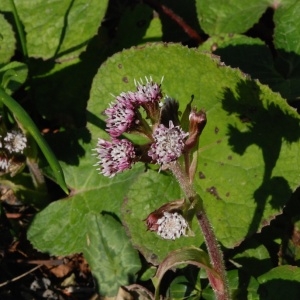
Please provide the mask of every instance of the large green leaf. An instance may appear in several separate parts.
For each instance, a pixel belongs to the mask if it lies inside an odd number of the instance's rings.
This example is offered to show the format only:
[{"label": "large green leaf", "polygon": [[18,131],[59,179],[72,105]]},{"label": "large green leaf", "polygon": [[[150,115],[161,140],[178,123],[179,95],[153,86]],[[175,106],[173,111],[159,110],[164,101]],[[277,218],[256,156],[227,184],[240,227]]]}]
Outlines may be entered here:
[{"label": "large green leaf", "polygon": [[86,244],[83,250],[84,256],[90,263],[94,275],[97,279],[100,287],[100,294],[108,296],[112,296],[116,295],[120,286],[124,286],[131,282],[133,283],[137,273],[141,267],[137,251],[134,250],[129,240],[121,223],[117,222],[111,215],[102,215],[89,212],[88,217],[86,240]]},{"label": "large green leaf", "polygon": [[[154,44],[142,48],[126,50],[111,57],[100,69],[94,80],[88,109],[104,121],[101,113],[112,99],[111,94],[116,95],[123,91],[134,90],[134,79],[152,76],[157,82],[164,76],[162,87],[164,93],[178,100],[182,111],[190,100],[192,93],[195,97],[194,105],[207,111],[208,123],[201,136],[198,169],[195,186],[204,199],[205,206],[218,238],[227,247],[232,247],[267,224],[275,216],[281,213],[283,206],[299,183],[297,152],[299,148],[299,117],[278,94],[273,93],[269,88],[249,79],[239,71],[221,65],[215,58],[196,50],[169,44]],[[165,175],[148,172],[131,189],[127,202],[130,213],[126,217],[130,233],[134,241],[140,238],[137,246],[142,246],[151,240],[150,233],[145,234],[145,228],[142,222],[143,218],[162,203],[177,199],[181,195],[168,187],[170,183],[164,179]],[[161,240],[163,246],[155,247],[158,237],[153,233],[152,238],[154,257],[162,257],[165,247],[169,251],[168,244],[175,243]],[[179,243],[189,245],[196,242],[191,238],[183,238]],[[145,243],[141,244],[142,235],[148,236]],[[99,137],[104,135],[98,131]],[[139,184],[141,190],[138,194]]]},{"label": "large green leaf", "polygon": [[16,42],[13,30],[10,24],[8,23],[3,14],[0,14],[0,65],[4,63],[6,63],[10,60],[14,53],[16,45]]},{"label": "large green leaf", "polygon": [[252,0],[251,2],[234,0],[226,1],[221,0],[213,1],[206,1],[196,0],[198,17],[202,28],[208,35],[215,35],[227,33],[242,33],[246,31],[256,23],[267,8],[270,1],[266,0]]},{"label": "large green leaf", "polygon": [[95,0],[65,0],[61,1],[49,0],[15,0],[15,4],[20,18],[25,28],[28,53],[29,56],[36,57],[41,57],[45,59],[64,56],[64,59],[69,58],[73,58],[85,49],[89,41],[96,33],[102,19],[105,13],[108,1],[106,0],[101,1]]},{"label": "large green leaf", "polygon": [[[107,213],[118,219],[120,215],[121,205],[130,185],[143,170],[143,166],[138,166],[129,173],[110,179],[98,175],[94,165],[96,159],[92,150],[94,143],[87,143],[88,138],[84,137],[82,143],[75,143],[72,139],[68,140],[68,134],[62,136],[64,147],[59,146],[68,159],[68,164],[64,165],[66,180],[72,191],[69,197],[55,202],[36,215],[28,231],[28,238],[36,249],[56,255],[67,255],[71,253],[83,252],[100,287],[100,293],[104,295],[115,295],[119,285],[125,285],[131,282],[140,266],[136,250],[134,250],[120,223],[107,216],[103,217],[99,213]],[[75,149],[78,157],[74,157]],[[85,130],[81,137],[85,135]]]},{"label": "large green leaf", "polygon": [[[77,252],[81,252],[85,244],[85,237],[87,233],[90,216],[87,213],[94,212],[92,213],[111,212],[116,216],[120,216],[121,205],[128,188],[136,178],[142,171],[141,167],[134,169],[131,174],[123,174],[113,179],[109,179],[98,175],[95,167],[93,167],[93,154],[90,148],[91,144],[83,147],[85,151],[85,156],[81,158],[79,166],[70,166],[65,168],[66,181],[72,190],[71,194],[68,198],[52,203],[45,209],[37,214],[28,232],[28,236],[34,246],[42,251],[51,253],[57,255],[65,255]],[[105,234],[109,235],[109,231]],[[67,244],[64,242],[68,240]]]}]

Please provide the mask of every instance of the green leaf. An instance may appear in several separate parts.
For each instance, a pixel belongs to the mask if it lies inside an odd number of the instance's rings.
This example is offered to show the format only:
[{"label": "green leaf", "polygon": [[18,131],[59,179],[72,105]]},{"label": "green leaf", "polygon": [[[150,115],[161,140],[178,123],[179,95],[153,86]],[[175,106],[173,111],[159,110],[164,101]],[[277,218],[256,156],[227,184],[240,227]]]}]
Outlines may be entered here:
[{"label": "green leaf", "polygon": [[204,242],[196,220],[193,222],[192,226],[195,236],[184,237],[173,241],[163,239],[155,233],[147,230],[145,220],[149,214],[164,204],[183,197],[177,182],[174,178],[163,173],[158,174],[157,171],[148,170],[146,173],[139,177],[131,187],[124,204],[123,213],[122,217],[126,225],[129,229],[129,233],[133,242],[143,254],[148,261],[155,265],[159,264],[168,254],[170,252],[180,248],[195,245],[200,245]]},{"label": "green leaf", "polygon": [[14,33],[12,28],[10,24],[8,23],[3,14],[0,13],[0,65],[9,62],[9,61],[14,54],[14,53],[16,46],[16,41]]},{"label": "green leaf", "polygon": [[[94,275],[98,280],[101,294],[110,295],[114,294],[118,286],[130,283],[130,278],[134,278],[134,275],[139,267],[139,263],[137,259],[137,252],[131,248],[131,244],[120,224],[107,215],[101,217],[99,213],[109,214],[118,219],[120,215],[121,205],[129,187],[143,171],[143,166],[136,166],[129,174],[125,173],[112,179],[99,175],[94,165],[97,160],[91,148],[96,146],[92,143],[72,144],[70,153],[66,147],[63,152],[69,156],[68,164],[63,165],[67,181],[72,190],[71,194],[68,198],[57,201],[51,204],[45,209],[36,215],[28,231],[27,235],[33,246],[41,251],[50,253],[54,255],[67,255],[78,252],[83,252],[91,267]],[[82,153],[79,157],[71,159],[72,153],[76,148],[76,153]],[[68,144],[66,136],[63,134],[64,142]],[[107,261],[108,255],[112,255]]]},{"label": "green leaf", "polygon": [[300,46],[297,42],[300,37],[300,21],[298,17],[300,10],[300,3],[296,1],[291,5],[282,5],[275,11],[274,18],[275,27],[274,32],[274,45],[278,53],[275,63],[276,68],[282,75],[285,80],[282,84],[281,90],[285,93],[283,94],[288,100],[293,101],[298,100],[300,92]]},{"label": "green leaf", "polygon": [[274,31],[274,43],[276,48],[282,50],[289,53],[300,54],[300,46],[297,42],[300,38],[300,31],[299,33],[300,25],[299,15],[300,11],[300,4],[297,0],[291,5],[283,5],[279,6],[274,15],[275,30]]},{"label": "green leaf", "polygon": [[245,275],[242,270],[230,270],[227,274],[232,299],[235,300],[245,299],[254,300],[258,299],[257,292],[259,285],[257,281],[254,277],[245,276]]},{"label": "green leaf", "polygon": [[205,1],[197,0],[196,2],[198,17],[202,28],[208,35],[217,35],[227,33],[242,33],[246,31],[254,25],[265,11],[270,3],[268,0],[253,0],[250,2],[234,0],[228,1],[219,0],[215,1]]},{"label": "green leaf", "polygon": [[188,247],[184,248],[178,249],[169,253],[167,257],[162,261],[157,270],[156,276],[155,276],[157,280],[156,284],[156,288],[155,299],[158,299],[159,295],[159,289],[161,281],[163,277],[168,270],[177,266],[181,264],[191,264],[204,269],[214,276],[215,280],[219,278],[217,273],[212,269],[207,253],[201,249],[194,247]]},{"label": "green leaf", "polygon": [[[92,126],[92,133],[102,137],[108,137],[102,131],[105,117],[100,115],[113,99],[110,95],[117,95],[125,91],[135,90],[134,80],[150,76],[158,83],[164,75],[162,87],[165,94],[178,100],[182,112],[194,94],[195,98],[193,105],[206,110],[208,122],[201,136],[198,163],[198,170],[195,182],[196,189],[202,196],[206,209],[219,241],[226,247],[232,247],[269,223],[276,215],[281,214],[284,205],[299,183],[298,172],[299,165],[296,154],[299,150],[299,117],[278,94],[273,93],[268,87],[251,80],[239,71],[223,66],[214,57],[196,50],[170,44],[153,44],[145,47],[126,50],[111,57],[99,70],[93,82],[88,110],[99,115],[99,127]],[[166,180],[163,174],[155,174],[148,172],[141,177],[141,181],[131,188],[127,204],[133,217],[125,216],[133,241],[139,240],[137,247],[141,248],[149,242],[153,245],[146,252],[147,259],[152,251],[155,259],[160,256],[168,241],[158,244],[159,239],[155,233],[145,233],[145,227],[139,225],[146,216],[164,203],[180,198],[180,193],[173,180],[172,189],[169,188],[172,179]],[[196,235],[197,247],[202,239],[194,227]],[[178,243],[184,244],[189,238],[182,238]],[[146,241],[141,244],[142,236],[147,236]]]},{"label": "green leaf", "polygon": [[287,266],[280,266],[273,269],[258,278],[259,284],[260,282],[260,287],[258,291],[260,296],[267,300],[280,300],[285,298],[288,299],[299,299],[300,295],[299,285],[300,283],[300,268],[286,265]]},{"label": "green leaf", "polygon": [[271,85],[271,87],[275,87],[278,84],[282,84],[284,77],[278,73],[274,66],[274,62],[269,48],[259,38],[253,38],[238,34],[232,34],[234,35],[218,36],[214,36],[208,39],[200,48],[202,50],[213,51],[216,55],[220,56],[221,61],[233,68],[238,68],[245,73],[251,75],[252,79],[259,79],[262,83]]},{"label": "green leaf", "polygon": [[26,36],[28,55],[32,57],[41,57],[46,60],[55,56],[60,58],[64,55],[64,59],[68,59],[73,58],[83,51],[91,38],[95,35],[106,10],[108,1],[106,0],[101,1],[95,0],[77,0],[69,1],[65,0],[61,1],[49,0],[15,0],[17,11],[23,25],[27,34]]},{"label": "green leaf", "polygon": [[200,291],[195,287],[195,283],[190,281],[186,276],[181,275],[176,277],[175,278],[171,283],[168,289],[168,298],[171,299],[179,299],[196,300],[200,298]]},{"label": "green leaf", "polygon": [[[54,202],[41,212],[37,214],[28,231],[28,237],[35,247],[44,252],[49,252],[54,255],[67,255],[77,252],[81,252],[85,244],[88,227],[89,218],[88,213],[92,212],[94,213],[109,212],[118,217],[120,213],[122,201],[127,192],[129,187],[139,174],[143,171],[140,165],[129,174],[123,174],[113,179],[107,178],[98,174],[93,162],[94,158],[90,145],[84,145],[85,156],[81,158],[79,166],[69,166],[64,168],[67,181],[72,190],[71,195],[66,199]],[[66,246],[65,240],[69,241]],[[57,232],[54,236],[53,232]]]},{"label": "green leaf", "polygon": [[287,97],[289,99],[290,95],[288,79],[285,78],[276,68],[272,54],[269,48],[264,42],[257,38],[253,38],[238,34],[232,34],[234,35],[218,36],[214,36],[208,39],[200,48],[202,50],[213,51],[213,53],[221,57],[220,58],[223,63],[234,68],[238,68],[245,73],[250,75],[254,79],[258,79],[261,83],[269,85],[273,91],[280,92],[283,97]]},{"label": "green leaf", "polygon": [[54,154],[49,146],[46,142],[36,126],[30,117],[24,109],[12,98],[8,94],[7,95],[1,87],[0,90],[0,100],[3,104],[7,106],[9,110],[13,113],[15,117],[21,125],[34,139],[39,146],[44,155],[53,171],[56,180],[65,193],[68,193],[68,189],[65,182],[63,172],[61,167]]},{"label": "green leaf", "polygon": [[231,260],[234,264],[238,266],[244,272],[256,278],[266,272],[272,268],[272,262],[268,251],[265,246],[260,244],[259,242],[254,239],[250,239],[244,243],[240,249],[239,253],[236,254]]},{"label": "green leaf", "polygon": [[10,95],[14,92],[18,90],[23,83],[25,82],[27,77],[28,71],[27,65],[24,64],[19,62],[14,61],[12,62],[7,64],[0,68],[0,77],[1,85],[4,89],[6,93]]},{"label": "green leaf", "polygon": [[121,224],[115,220],[112,216],[106,215],[101,215],[93,213],[88,213],[88,218],[86,238],[86,244],[83,250],[84,256],[88,261],[100,287],[100,291],[101,295],[110,296],[116,295],[119,288],[121,286],[127,285],[134,282],[134,279],[141,266],[138,254],[133,248]]}]

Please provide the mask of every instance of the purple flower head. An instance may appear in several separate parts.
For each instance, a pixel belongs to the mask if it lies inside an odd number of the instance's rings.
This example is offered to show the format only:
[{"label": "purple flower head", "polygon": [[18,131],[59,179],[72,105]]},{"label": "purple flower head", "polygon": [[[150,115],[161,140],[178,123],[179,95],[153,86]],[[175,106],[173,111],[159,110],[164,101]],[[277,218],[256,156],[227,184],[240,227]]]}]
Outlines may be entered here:
[{"label": "purple flower head", "polygon": [[135,126],[137,122],[135,108],[133,104],[134,98],[134,92],[129,92],[127,93],[122,93],[117,97],[115,102],[110,104],[110,107],[105,110],[105,113],[108,117],[106,121],[107,128],[107,132],[114,138],[118,137],[122,134],[130,129]]},{"label": "purple flower head", "polygon": [[130,168],[134,162],[135,157],[135,153],[133,144],[127,140],[123,139],[122,140],[114,139],[110,142],[102,139],[98,139],[97,147],[94,149],[98,154],[97,159],[98,157],[99,161],[96,165],[101,166],[96,170],[99,170],[101,174],[108,177],[112,177],[121,172],[125,170]]},{"label": "purple flower head", "polygon": [[151,76],[149,81],[147,77],[146,78],[146,84],[144,84],[142,80],[140,82],[136,81],[135,82],[135,86],[136,84],[137,91],[135,94],[135,98],[136,102],[140,104],[144,104],[150,102],[159,102],[162,97],[162,94],[160,86],[162,85],[153,82]]},{"label": "purple flower head", "polygon": [[166,127],[161,123],[155,130],[153,134],[154,142],[151,146],[149,152],[148,150],[148,154],[152,159],[152,160],[160,164],[166,164],[175,160],[180,157],[183,151],[185,144],[185,139],[188,135],[188,133],[185,133],[179,126],[175,126],[171,120],[169,123],[169,127]]}]

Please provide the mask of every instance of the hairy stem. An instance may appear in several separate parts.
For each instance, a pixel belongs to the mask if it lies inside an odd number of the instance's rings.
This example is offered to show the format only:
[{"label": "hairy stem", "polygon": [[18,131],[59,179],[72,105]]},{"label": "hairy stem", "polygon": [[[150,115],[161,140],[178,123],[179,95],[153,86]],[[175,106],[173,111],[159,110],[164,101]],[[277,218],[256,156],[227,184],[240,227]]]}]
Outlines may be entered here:
[{"label": "hairy stem", "polygon": [[[202,232],[204,237],[211,263],[216,272],[220,275],[220,282],[208,274],[208,277],[211,285],[214,290],[217,300],[226,300],[230,299],[229,286],[228,288],[227,277],[223,258],[223,254],[221,251],[216,238],[215,234],[211,225],[209,221],[206,213],[202,205],[197,206],[196,216]],[[192,202],[198,198],[202,201],[200,197],[195,191],[187,176],[182,168],[178,162],[169,163],[168,167],[172,172],[178,181],[182,189],[186,195],[190,202]]]}]

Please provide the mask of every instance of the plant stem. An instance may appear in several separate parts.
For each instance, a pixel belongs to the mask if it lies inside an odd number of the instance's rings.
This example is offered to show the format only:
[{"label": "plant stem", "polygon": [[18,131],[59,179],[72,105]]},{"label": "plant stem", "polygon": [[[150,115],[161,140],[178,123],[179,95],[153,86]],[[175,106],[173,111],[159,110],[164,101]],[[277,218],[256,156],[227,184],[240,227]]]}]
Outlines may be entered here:
[{"label": "plant stem", "polygon": [[[211,225],[209,221],[206,213],[202,205],[196,207],[196,216],[202,232],[204,237],[211,263],[216,272],[220,275],[221,284],[214,280],[214,277],[208,276],[211,285],[214,290],[217,300],[226,300],[230,299],[230,296],[225,267],[222,253],[218,244],[215,234]],[[195,191],[187,176],[178,161],[169,164],[168,167],[172,172],[178,181],[182,189],[191,203],[198,197],[202,203],[202,199],[200,197]]]},{"label": "plant stem", "polygon": [[168,7],[156,0],[145,0],[145,2],[153,8],[159,13],[163,13],[169,17],[181,27],[189,37],[196,41],[198,45],[199,45],[203,43],[203,39],[201,37],[198,32],[185,22],[185,20]]}]

